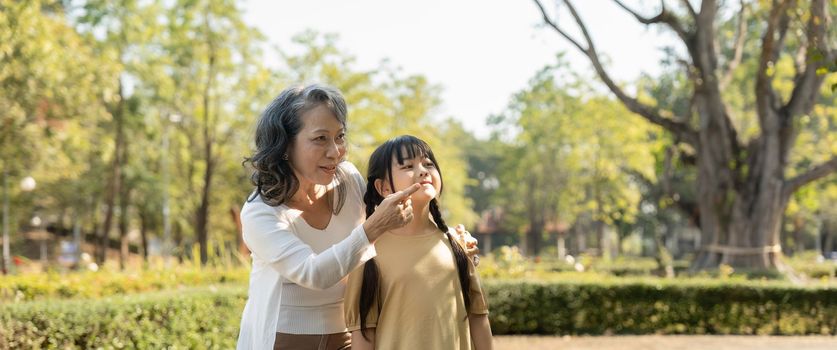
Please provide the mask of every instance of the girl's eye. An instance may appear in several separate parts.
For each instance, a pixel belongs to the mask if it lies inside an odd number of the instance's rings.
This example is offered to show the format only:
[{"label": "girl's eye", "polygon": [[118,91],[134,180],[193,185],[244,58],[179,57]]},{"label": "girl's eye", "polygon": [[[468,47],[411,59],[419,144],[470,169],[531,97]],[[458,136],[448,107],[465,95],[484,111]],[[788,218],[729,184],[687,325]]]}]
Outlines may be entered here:
[{"label": "girl's eye", "polygon": [[425,164],[425,167],[434,167],[435,165],[434,163],[430,162],[429,162]]}]

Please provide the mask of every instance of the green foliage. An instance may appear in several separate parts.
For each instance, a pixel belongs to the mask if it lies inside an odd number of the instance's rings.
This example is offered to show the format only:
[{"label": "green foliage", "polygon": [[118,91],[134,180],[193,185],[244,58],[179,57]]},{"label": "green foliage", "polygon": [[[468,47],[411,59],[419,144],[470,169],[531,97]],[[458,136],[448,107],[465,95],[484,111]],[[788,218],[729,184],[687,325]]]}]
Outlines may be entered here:
[{"label": "green foliage", "polygon": [[622,283],[526,282],[511,281],[486,283],[491,313],[492,330],[497,334],[588,334],[592,335],[609,334],[747,334],[772,335],[837,334],[837,289],[802,289],[793,287],[759,286],[753,284],[693,283]]},{"label": "green foliage", "polygon": [[556,66],[544,67],[530,82],[530,86],[516,94],[505,114],[493,118],[491,122],[496,126],[494,141],[504,143],[500,148],[499,187],[494,202],[506,210],[506,227],[513,231],[541,235],[552,225],[552,233],[559,226],[570,226],[594,222],[613,226],[634,221],[640,197],[639,188],[631,176],[632,171],[654,180],[654,166],[651,151],[657,147],[652,136],[657,131],[614,100],[598,95],[580,77],[573,75],[566,65],[559,62]]},{"label": "green foliage", "polygon": [[[277,93],[292,83],[317,81],[335,86],[345,93],[350,109],[350,159],[364,172],[366,158],[380,142],[406,132],[426,139],[434,148],[445,172],[444,206],[450,222],[472,225],[477,219],[463,190],[469,180],[456,132],[438,114],[440,88],[421,75],[406,75],[384,62],[371,71],[356,69],[350,52],[338,46],[338,36],[309,31],[296,36],[292,53],[263,52],[265,37],[242,20],[243,11],[236,2],[221,0],[158,2],[96,0],[80,2],[3,2],[0,17],[0,107],[5,113],[0,118],[0,165],[10,171],[10,183],[30,173],[38,182],[38,196],[23,197],[13,187],[12,204],[24,219],[35,209],[47,224],[69,232],[76,223],[83,233],[101,235],[116,230],[101,227],[110,202],[119,207],[112,220],[129,231],[137,229],[151,237],[162,238],[164,199],[168,196],[176,254],[189,260],[202,218],[207,218],[208,248],[211,260],[223,259],[223,252],[238,243],[233,215],[253,186],[240,162],[251,152],[252,130],[262,109]],[[117,194],[109,190],[117,168],[122,185]],[[209,203],[208,215],[202,215],[203,203]]]},{"label": "green foliage", "polygon": [[442,118],[438,113],[441,88],[420,75],[407,75],[385,62],[369,72],[355,68],[355,58],[346,50],[338,46],[338,37],[333,34],[322,34],[312,31],[307,31],[296,36],[294,42],[300,53],[295,55],[284,54],[284,62],[289,68],[287,83],[294,83],[302,81],[318,81],[335,86],[345,95],[349,109],[348,128],[348,137],[350,144],[348,158],[365,174],[369,156],[376,147],[387,139],[403,134],[411,134],[428,142],[432,148],[443,172],[444,186],[442,206],[446,213],[446,221],[452,224],[462,223],[471,226],[476,220],[472,200],[465,196],[465,186],[471,182],[465,160],[466,149],[462,144],[462,128],[458,124]]},{"label": "green foliage", "polygon": [[[0,167],[9,172],[14,179],[37,173],[38,189],[45,189],[54,195],[47,204],[65,205],[70,202],[69,197],[79,203],[77,195],[89,193],[95,184],[82,185],[73,180],[88,172],[97,170],[98,161],[88,162],[87,153],[102,151],[92,149],[91,140],[96,138],[96,133],[74,133],[86,129],[95,129],[96,123],[107,115],[103,99],[114,90],[113,79],[117,66],[99,57],[80,34],[64,20],[61,13],[50,10],[57,7],[55,1],[2,1],[0,16],[0,112]],[[60,182],[62,186],[43,186],[52,182]]]},{"label": "green foliage", "polygon": [[[542,281],[564,281],[569,280],[594,282],[611,281],[668,283],[669,279],[658,278],[661,274],[657,260],[651,257],[635,257],[622,255],[612,259],[585,254],[560,260],[553,255],[543,255],[535,257],[526,257],[515,247],[502,246],[481,258],[479,270],[482,277],[488,279],[522,279]],[[685,281],[691,283],[717,283],[719,279],[726,283],[754,281],[780,286],[784,286],[790,283],[779,273],[767,274],[762,271],[737,270],[725,265],[718,270],[693,272],[689,271],[690,260],[684,259],[672,261],[672,267],[677,277],[670,281]],[[804,279],[804,286],[837,287],[837,262],[818,259],[815,250],[785,258],[788,265],[792,267],[796,275]]]},{"label": "green foliage", "polygon": [[182,349],[229,349],[234,347],[239,329],[238,324],[246,296],[245,291],[239,287],[215,288],[211,287],[90,300],[32,302],[0,306],[0,349],[81,349],[104,348],[159,349],[165,348]]},{"label": "green foliage", "polygon": [[[489,280],[484,282],[491,312],[490,317],[494,334],[667,334],[771,334],[775,335],[834,334],[837,327],[837,289],[805,288],[750,282],[742,283],[619,281],[538,282]],[[211,287],[206,287],[88,300],[48,300],[0,305],[0,348],[190,348],[230,348],[234,346],[246,294],[243,287]]]},{"label": "green foliage", "polygon": [[248,280],[248,271],[244,269],[219,269],[205,268],[199,269],[178,267],[167,269],[154,269],[120,273],[103,271],[95,272],[80,272],[60,274],[56,273],[16,275],[5,276],[0,281],[0,304],[45,299],[92,298],[110,297],[116,295],[171,290],[218,284],[246,284]]}]

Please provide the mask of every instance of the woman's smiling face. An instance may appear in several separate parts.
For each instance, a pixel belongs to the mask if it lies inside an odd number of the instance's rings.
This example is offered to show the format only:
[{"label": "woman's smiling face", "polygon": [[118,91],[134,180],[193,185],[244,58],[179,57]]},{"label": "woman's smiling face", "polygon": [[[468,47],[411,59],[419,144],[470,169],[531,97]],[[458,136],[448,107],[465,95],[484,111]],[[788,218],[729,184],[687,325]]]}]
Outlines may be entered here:
[{"label": "woman's smiling face", "polygon": [[290,163],[301,185],[312,184],[327,185],[333,181],[338,164],[345,159],[346,152],[345,127],[324,103],[302,114],[302,127],[295,139],[288,155]]}]

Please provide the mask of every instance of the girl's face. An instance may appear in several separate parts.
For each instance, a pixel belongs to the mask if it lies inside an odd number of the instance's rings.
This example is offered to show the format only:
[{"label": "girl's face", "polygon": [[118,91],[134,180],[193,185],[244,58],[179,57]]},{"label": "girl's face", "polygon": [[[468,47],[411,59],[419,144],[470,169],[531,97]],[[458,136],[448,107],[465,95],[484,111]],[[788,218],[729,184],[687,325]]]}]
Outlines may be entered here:
[{"label": "girl's face", "polygon": [[391,189],[389,181],[378,179],[376,182],[376,187],[385,198],[389,194],[402,190],[416,183],[422,184],[422,187],[411,196],[412,202],[428,203],[440,193],[442,186],[441,177],[438,169],[434,163],[427,157],[417,154],[416,158],[404,159],[403,163],[399,164],[395,155],[391,163],[392,183],[396,188]]},{"label": "girl's face", "polygon": [[301,185],[312,184],[327,185],[333,181],[338,164],[343,160],[346,154],[345,128],[342,124],[326,105],[322,104],[302,114],[302,127],[288,153],[290,163]]}]

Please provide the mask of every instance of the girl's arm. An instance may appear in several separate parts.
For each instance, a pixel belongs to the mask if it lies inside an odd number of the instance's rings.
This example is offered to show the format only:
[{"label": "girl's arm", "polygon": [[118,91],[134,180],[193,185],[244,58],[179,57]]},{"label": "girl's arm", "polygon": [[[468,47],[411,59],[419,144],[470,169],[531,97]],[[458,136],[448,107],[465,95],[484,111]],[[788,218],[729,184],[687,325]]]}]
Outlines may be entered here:
[{"label": "girl's arm", "polygon": [[[479,350],[493,350],[493,345],[492,334],[488,317],[488,314],[469,314],[468,318],[469,322],[470,335],[474,345],[474,349]],[[354,342],[353,344],[353,350],[354,348]]]},{"label": "girl's arm", "polygon": [[352,339],[351,348],[354,350],[375,350],[375,328],[367,328],[366,333],[369,340],[365,339],[362,334],[360,330],[352,331]]}]

